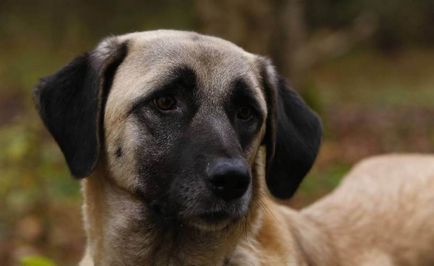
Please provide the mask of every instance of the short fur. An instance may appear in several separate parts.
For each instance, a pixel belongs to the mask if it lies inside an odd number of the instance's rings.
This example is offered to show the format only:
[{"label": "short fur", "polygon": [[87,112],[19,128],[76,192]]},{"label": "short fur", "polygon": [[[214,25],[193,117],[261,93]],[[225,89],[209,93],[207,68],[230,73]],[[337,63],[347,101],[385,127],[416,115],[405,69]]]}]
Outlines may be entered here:
[{"label": "short fur", "polygon": [[[291,197],[315,160],[321,142],[321,125],[319,119],[276,72],[269,60],[247,52],[227,41],[190,32],[162,30],[128,34],[105,39],[92,51],[80,56],[58,72],[42,80],[35,90],[35,101],[42,119],[61,149],[72,175],[82,180],[84,222],[88,241],[85,255],[80,265],[396,265],[434,265],[434,157],[419,155],[390,155],[369,159],[356,166],[333,193],[302,211],[294,211],[273,201],[270,194],[282,199]],[[244,178],[242,194],[223,200],[212,183],[222,165],[232,167],[231,178]],[[157,103],[160,98],[169,99],[168,110]],[[242,183],[226,183],[238,189]]]}]

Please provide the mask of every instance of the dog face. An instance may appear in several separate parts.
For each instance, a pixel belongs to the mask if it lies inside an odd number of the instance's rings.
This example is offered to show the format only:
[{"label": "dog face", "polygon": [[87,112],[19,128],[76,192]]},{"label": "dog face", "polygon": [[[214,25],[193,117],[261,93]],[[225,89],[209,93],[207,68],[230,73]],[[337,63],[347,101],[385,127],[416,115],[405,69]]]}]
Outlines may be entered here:
[{"label": "dog face", "polygon": [[154,31],[129,34],[104,40],[95,50],[79,57],[55,74],[44,79],[35,90],[35,99],[42,119],[61,148],[72,174],[77,177],[89,177],[98,163],[108,170],[110,181],[143,201],[145,215],[160,226],[181,223],[203,230],[219,230],[230,225],[244,222],[263,196],[261,192],[261,175],[264,165],[257,161],[261,144],[267,148],[266,182],[272,194],[280,198],[291,196],[314,161],[319,147],[321,132],[319,120],[297,95],[277,75],[267,60],[246,52],[232,43],[216,38],[188,32],[168,31]]}]

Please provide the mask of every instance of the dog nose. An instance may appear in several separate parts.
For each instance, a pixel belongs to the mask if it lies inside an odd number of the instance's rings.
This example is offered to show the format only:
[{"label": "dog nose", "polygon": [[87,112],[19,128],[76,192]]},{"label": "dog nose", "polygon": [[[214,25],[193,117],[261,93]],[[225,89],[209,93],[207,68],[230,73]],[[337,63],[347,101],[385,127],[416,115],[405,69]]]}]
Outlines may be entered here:
[{"label": "dog nose", "polygon": [[249,169],[247,165],[243,160],[239,159],[219,159],[208,168],[208,182],[211,189],[216,196],[221,198],[226,201],[230,201],[239,198],[244,195],[248,188],[251,180]]}]

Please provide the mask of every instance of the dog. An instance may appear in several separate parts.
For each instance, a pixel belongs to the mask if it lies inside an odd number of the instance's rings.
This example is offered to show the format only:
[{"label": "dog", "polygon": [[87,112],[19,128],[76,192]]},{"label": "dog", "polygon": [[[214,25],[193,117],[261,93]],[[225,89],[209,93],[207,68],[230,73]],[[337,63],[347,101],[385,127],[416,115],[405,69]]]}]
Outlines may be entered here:
[{"label": "dog", "polygon": [[34,91],[34,99],[41,118],[61,149],[72,175],[80,180],[84,197],[83,212],[88,244],[80,266],[101,265],[329,265],[434,265],[434,155],[390,155],[374,157],[361,162],[344,178],[342,183],[334,192],[310,206],[299,211],[288,208],[273,199],[290,199],[316,159],[321,142],[322,129],[320,119],[278,73],[267,58],[249,53],[232,43],[218,38],[185,31],[157,30],[110,37],[103,40],[95,49],[80,56],[54,74],[42,79]]}]

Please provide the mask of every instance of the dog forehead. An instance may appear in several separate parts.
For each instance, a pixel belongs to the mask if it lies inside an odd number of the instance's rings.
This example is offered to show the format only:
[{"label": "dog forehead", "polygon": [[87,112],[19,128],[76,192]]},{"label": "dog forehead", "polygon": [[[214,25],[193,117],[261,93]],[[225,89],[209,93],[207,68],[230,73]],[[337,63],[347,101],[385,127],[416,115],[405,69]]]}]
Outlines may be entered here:
[{"label": "dog forehead", "polygon": [[131,34],[121,37],[120,40],[125,39],[128,43],[129,55],[125,63],[132,65],[137,71],[137,75],[141,75],[146,71],[152,68],[158,67],[167,68],[179,66],[186,66],[192,69],[196,74],[199,80],[211,82],[214,77],[219,77],[220,82],[224,81],[234,76],[241,75],[247,72],[252,66],[254,62],[255,56],[245,51],[241,48],[232,43],[216,37],[201,35],[193,32],[171,31],[163,30]]},{"label": "dog forehead", "polygon": [[256,68],[256,55],[249,53],[232,43],[219,38],[188,32],[164,30],[145,32],[133,33],[117,37],[119,42],[128,42],[128,54],[124,61],[119,68],[114,79],[107,104],[107,111],[119,114],[125,113],[125,109],[129,107],[135,99],[142,97],[155,88],[160,86],[170,74],[170,70],[182,67],[187,67],[195,72],[199,90],[204,90],[209,99],[217,100],[226,97],[233,82],[238,78],[242,78],[254,90],[261,101],[265,103],[258,84],[259,78],[259,72]]},{"label": "dog forehead", "polygon": [[141,50],[146,48],[146,52],[151,54],[156,58],[166,53],[163,52],[175,49],[176,54],[188,54],[195,51],[201,50],[216,51],[235,54],[252,55],[233,43],[217,37],[199,34],[195,32],[168,30],[158,30],[154,31],[150,31],[131,33],[119,36],[117,38],[119,42],[128,41],[130,48]]}]

